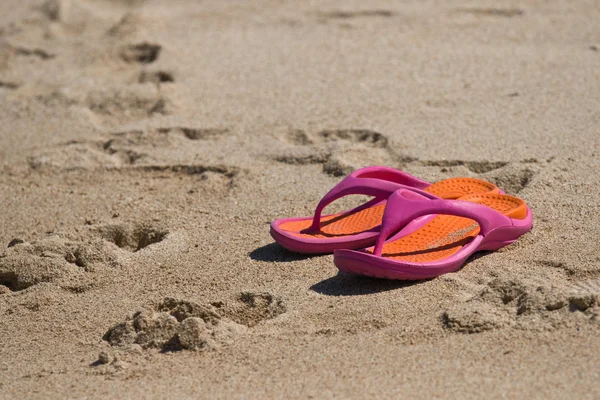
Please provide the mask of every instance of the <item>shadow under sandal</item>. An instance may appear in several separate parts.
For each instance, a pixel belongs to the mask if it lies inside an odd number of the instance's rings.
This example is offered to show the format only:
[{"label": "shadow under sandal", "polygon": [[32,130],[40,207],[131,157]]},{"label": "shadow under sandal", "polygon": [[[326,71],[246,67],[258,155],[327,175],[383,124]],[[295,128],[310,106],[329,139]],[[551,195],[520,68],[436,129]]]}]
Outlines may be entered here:
[{"label": "shadow under sandal", "polygon": [[[317,206],[313,216],[307,217],[279,219],[272,222],[270,231],[273,238],[283,247],[294,252],[318,254],[332,252],[337,249],[357,249],[373,245],[378,236],[387,198],[398,189],[410,190],[430,199],[455,199],[469,194],[490,193],[502,193],[495,185],[482,180],[471,178],[451,178],[431,184],[399,170],[386,167],[368,167],[357,170],[345,178],[323,197]],[[347,195],[361,195],[374,196],[372,200],[356,208],[332,215],[322,215],[324,208],[336,200]]]},{"label": "shadow under sandal", "polygon": [[485,194],[464,196],[457,200],[428,199],[415,192],[401,189],[392,194],[388,199],[383,218],[381,231],[374,246],[360,250],[335,250],[334,255],[334,262],[338,269],[343,272],[389,279],[406,280],[428,279],[459,269],[474,252],[486,250],[496,250],[513,242],[531,229],[533,220],[531,211],[522,199],[502,194]]}]

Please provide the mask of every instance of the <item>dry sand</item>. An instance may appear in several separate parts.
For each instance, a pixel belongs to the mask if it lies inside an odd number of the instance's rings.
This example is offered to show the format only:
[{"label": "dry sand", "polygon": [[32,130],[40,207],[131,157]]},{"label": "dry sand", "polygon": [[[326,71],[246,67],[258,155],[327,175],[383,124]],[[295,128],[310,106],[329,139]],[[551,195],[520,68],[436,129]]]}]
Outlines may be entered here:
[{"label": "dry sand", "polygon": [[[2,0],[0,23],[0,398],[367,398],[600,398],[600,310],[600,8],[597,1],[313,1]],[[392,165],[432,181],[454,176],[472,176],[491,180],[531,204],[536,228],[507,249],[472,259],[462,270],[423,283],[403,283],[338,275],[331,256],[305,257],[283,251],[269,238],[268,223],[277,217],[309,215],[318,199],[348,171],[371,164]]]}]

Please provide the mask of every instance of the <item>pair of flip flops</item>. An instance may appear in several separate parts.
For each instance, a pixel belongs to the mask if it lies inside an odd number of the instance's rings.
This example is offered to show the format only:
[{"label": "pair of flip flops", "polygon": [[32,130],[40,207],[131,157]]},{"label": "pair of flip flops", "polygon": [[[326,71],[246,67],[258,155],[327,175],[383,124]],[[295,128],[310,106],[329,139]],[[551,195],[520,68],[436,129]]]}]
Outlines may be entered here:
[{"label": "pair of flip flops", "polygon": [[[367,167],[356,171],[345,178],[320,200],[312,217],[278,219],[271,223],[271,236],[283,247],[294,252],[314,254],[334,253],[334,263],[340,271],[382,278],[404,280],[417,280],[431,278],[459,269],[474,252],[485,250],[496,250],[513,242],[532,228],[532,212],[523,200],[507,195],[492,183],[472,178],[451,178],[431,184],[399,170],[385,167]],[[332,215],[322,215],[324,208],[341,197],[358,194],[375,197],[359,207]]]}]

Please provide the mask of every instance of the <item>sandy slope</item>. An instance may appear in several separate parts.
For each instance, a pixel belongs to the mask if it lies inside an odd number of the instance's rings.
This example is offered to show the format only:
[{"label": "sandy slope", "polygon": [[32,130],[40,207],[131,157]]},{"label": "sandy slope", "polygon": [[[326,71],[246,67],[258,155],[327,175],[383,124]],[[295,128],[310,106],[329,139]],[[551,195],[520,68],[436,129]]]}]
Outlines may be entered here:
[{"label": "sandy slope", "polygon": [[[94,397],[295,398],[395,398],[598,398],[600,262],[600,11],[596,2],[507,1],[493,7],[492,2],[401,1],[264,1],[4,0],[0,20],[0,350],[0,397],[73,398]],[[472,176],[490,180],[528,201],[535,215],[535,229],[512,246],[470,261],[461,271],[426,282],[404,283],[337,275],[331,256],[305,257],[288,253],[272,243],[267,223],[279,217],[310,214],[316,201],[347,172],[370,163],[394,166],[433,181],[453,176]]]}]

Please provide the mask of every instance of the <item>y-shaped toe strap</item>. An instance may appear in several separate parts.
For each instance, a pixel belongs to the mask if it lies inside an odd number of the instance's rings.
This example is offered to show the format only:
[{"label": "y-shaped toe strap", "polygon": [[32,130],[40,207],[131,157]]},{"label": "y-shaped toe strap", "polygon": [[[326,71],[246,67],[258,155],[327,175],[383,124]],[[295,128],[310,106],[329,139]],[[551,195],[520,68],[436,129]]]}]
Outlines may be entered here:
[{"label": "y-shaped toe strap", "polygon": [[322,212],[326,206],[330,204],[334,201],[348,195],[360,195],[375,196],[374,202],[380,201],[387,198],[397,190],[402,189],[409,191],[414,191],[427,198],[436,198],[438,197],[418,189],[429,186],[426,182],[417,179],[401,171],[390,168],[382,167],[367,167],[356,171],[345,178],[326,194],[319,202],[314,213],[312,224],[310,228],[311,231],[320,231],[320,225]]},{"label": "y-shaped toe strap", "polygon": [[485,236],[494,229],[505,226],[512,226],[511,219],[499,212],[487,206],[473,202],[457,200],[447,200],[427,198],[411,190],[400,189],[389,196],[387,202],[379,235],[374,250],[374,255],[381,256],[384,244],[389,236],[416,218],[421,216],[438,214],[451,215],[473,219],[480,225],[480,234]]}]

